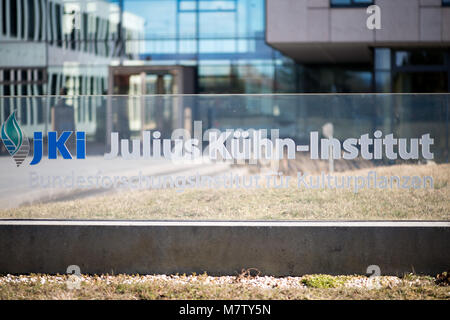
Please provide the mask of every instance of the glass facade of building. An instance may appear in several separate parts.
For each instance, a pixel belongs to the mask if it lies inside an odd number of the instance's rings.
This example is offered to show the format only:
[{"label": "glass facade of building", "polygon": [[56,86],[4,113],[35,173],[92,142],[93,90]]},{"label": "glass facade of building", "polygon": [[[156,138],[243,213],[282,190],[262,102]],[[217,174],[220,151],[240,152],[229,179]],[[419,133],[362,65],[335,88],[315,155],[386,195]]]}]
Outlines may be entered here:
[{"label": "glass facade of building", "polygon": [[374,61],[375,87],[378,92],[398,92],[403,93],[426,92],[450,92],[450,53],[448,49],[430,48],[413,49],[409,48],[396,49],[392,48],[375,48]]},{"label": "glass facade of building", "polygon": [[[328,64],[305,64],[291,59],[266,44],[265,36],[266,13],[265,0],[77,0],[2,0],[0,7],[0,95],[57,95],[63,87],[69,95],[103,94],[108,92],[109,82],[109,66],[123,65],[184,66],[192,67],[195,71],[195,93],[350,93],[381,92],[447,92],[449,87],[449,48],[437,49],[406,50],[385,48],[373,48],[374,58],[366,63]],[[367,5],[371,0],[331,0],[330,6]],[[125,94],[140,93],[135,79],[131,79],[130,90],[119,92]],[[146,94],[160,92],[147,89]],[[164,93],[175,92],[166,89]],[[155,81],[151,86],[158,87]]]},{"label": "glass facade of building", "polygon": [[265,4],[263,0],[233,0],[217,1],[183,0],[152,1],[133,0],[123,2],[123,11],[143,16],[145,22],[143,38],[129,40],[140,42],[141,51],[140,58],[150,64],[179,65],[197,66],[198,75],[198,93],[242,93],[293,92],[297,90],[296,67],[295,63],[267,45],[265,41]]},{"label": "glass facade of building", "polygon": [[[178,65],[195,66],[198,71],[198,93],[221,92],[236,93],[297,92],[296,66],[293,62],[265,44],[265,29],[264,0],[193,1],[179,0],[88,1],[3,0],[1,8],[0,42],[3,48],[0,53],[2,57],[0,81],[4,86],[13,77],[19,86],[18,67],[22,67],[24,63],[13,51],[35,51],[34,56],[30,62],[34,66],[46,67],[48,84],[37,88],[33,94],[58,94],[61,87],[68,87],[70,94],[102,94],[107,88],[107,69],[108,65],[141,63],[153,65]],[[18,87],[4,88],[0,95],[27,94]],[[37,82],[33,75],[28,81]]]},{"label": "glass facade of building", "polygon": [[[265,43],[265,0],[135,0],[91,1],[3,0],[0,14],[2,21],[0,28],[1,58],[0,67],[0,95],[32,94],[59,94],[61,88],[66,87],[69,95],[106,93],[108,85],[108,65],[180,65],[195,67],[197,74],[196,93],[270,93],[319,92],[372,92],[372,68],[370,64],[341,66],[300,65]],[[24,66],[39,67],[45,72],[27,72],[25,80],[19,72]],[[21,85],[26,80],[29,87]]]}]

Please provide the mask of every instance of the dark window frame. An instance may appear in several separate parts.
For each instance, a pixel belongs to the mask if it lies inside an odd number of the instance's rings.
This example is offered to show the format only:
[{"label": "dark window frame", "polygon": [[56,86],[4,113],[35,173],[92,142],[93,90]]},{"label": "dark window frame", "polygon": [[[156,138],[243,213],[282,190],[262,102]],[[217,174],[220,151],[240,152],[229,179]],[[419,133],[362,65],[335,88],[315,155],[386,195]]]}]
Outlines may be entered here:
[{"label": "dark window frame", "polygon": [[[33,67],[35,66],[27,67],[20,66],[18,67],[8,67],[0,68],[4,75],[4,79],[0,81],[0,85],[6,86],[13,85],[40,85],[47,84],[47,71],[46,67]],[[15,80],[11,80],[10,77],[11,72],[17,73],[18,72],[25,72],[25,79],[18,80],[16,75]],[[28,79],[26,74],[29,70],[33,74],[36,70],[39,74],[38,79]]]},{"label": "dark window frame", "polygon": [[[200,1],[196,0],[190,0],[192,1],[186,0],[178,0],[177,3],[177,12],[181,12],[186,13],[184,12],[190,13],[213,12],[237,12],[238,4],[238,0],[221,0],[221,2],[235,3],[234,4],[234,8],[230,9],[220,9],[222,8],[216,9],[204,9],[200,8]],[[181,2],[185,2],[183,1],[194,2],[195,2],[196,5],[194,9],[182,9],[181,6]]]},{"label": "dark window frame", "polygon": [[445,55],[443,64],[437,65],[418,65],[398,66],[396,65],[395,56],[396,52],[404,50],[409,51],[414,50],[414,48],[402,48],[391,48],[391,92],[393,92],[394,87],[394,78],[397,74],[401,72],[406,73],[411,73],[420,72],[424,73],[433,72],[447,72],[447,88],[449,92],[450,90],[450,49],[443,49]]},{"label": "dark window frame", "polygon": [[369,6],[374,4],[374,0],[373,0],[369,3],[365,3],[357,2],[359,0],[348,0],[351,2],[348,4],[339,4],[333,3],[333,0],[330,0],[330,8],[365,8]]}]

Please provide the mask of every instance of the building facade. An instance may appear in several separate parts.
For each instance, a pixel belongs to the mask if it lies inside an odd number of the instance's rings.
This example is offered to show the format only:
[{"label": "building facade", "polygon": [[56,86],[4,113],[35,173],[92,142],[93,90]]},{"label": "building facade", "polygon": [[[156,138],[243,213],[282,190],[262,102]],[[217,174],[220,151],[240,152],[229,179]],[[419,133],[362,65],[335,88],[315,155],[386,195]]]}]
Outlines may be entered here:
[{"label": "building facade", "polygon": [[[359,64],[371,74],[366,74],[366,79],[371,78],[371,91],[408,93],[419,92],[450,92],[450,1],[444,0],[267,0],[267,12],[266,33],[267,43],[293,59],[298,63],[311,66],[327,66],[331,69],[336,65],[354,65]],[[370,15],[366,10],[369,5],[377,5],[380,10],[380,29],[368,29],[366,22]],[[327,85],[327,79],[319,78],[310,80]],[[334,91],[331,87],[340,81],[333,79],[328,83],[330,91]]]},{"label": "building facade", "polygon": [[[9,97],[0,100],[0,122],[6,120],[12,110],[16,110],[22,124],[30,130],[38,130],[47,131],[47,125],[50,114],[50,107],[56,103],[55,95],[60,94],[62,88],[66,89],[68,95],[100,95],[106,92],[108,80],[108,66],[122,59],[134,59],[139,57],[139,43],[125,42],[119,37],[139,38],[143,28],[143,21],[140,17],[124,12],[122,23],[120,18],[121,12],[119,5],[105,1],[92,2],[88,1],[40,0],[2,0],[0,7],[0,96]],[[96,108],[100,103],[100,99],[81,100],[75,99],[66,101],[74,106],[77,128],[90,132],[95,131],[96,119]],[[30,98],[33,96],[49,96],[45,100]]]},{"label": "building facade", "polygon": [[[51,108],[55,103],[61,88],[66,88],[68,96],[93,95],[89,98],[67,100],[75,109],[77,128],[93,134],[98,124],[97,117],[104,117],[104,101],[97,96],[109,92],[132,95],[158,93],[175,93],[172,75],[145,75],[145,91],[141,90],[141,75],[130,75],[125,90],[116,91],[110,73],[110,66],[160,66],[167,69],[180,66],[195,69],[196,93],[334,93],[401,92],[450,92],[450,0],[110,0],[0,0],[0,96],[8,97],[0,100],[0,123],[16,109],[21,122],[31,130],[46,130]],[[367,17],[366,8],[374,3],[381,8],[381,30],[369,30],[366,25]],[[138,123],[141,113],[140,100],[129,100],[129,117]],[[254,114],[264,112],[276,115],[273,105],[257,107]],[[33,99],[43,95],[46,99]]]}]

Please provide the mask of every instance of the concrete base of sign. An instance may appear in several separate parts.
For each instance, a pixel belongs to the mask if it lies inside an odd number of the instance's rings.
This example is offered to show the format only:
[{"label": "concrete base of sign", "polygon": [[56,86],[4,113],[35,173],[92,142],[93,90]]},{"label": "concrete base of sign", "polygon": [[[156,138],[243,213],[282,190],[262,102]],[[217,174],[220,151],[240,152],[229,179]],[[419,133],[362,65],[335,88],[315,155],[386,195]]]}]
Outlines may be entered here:
[{"label": "concrete base of sign", "polygon": [[400,275],[411,272],[432,275],[450,269],[450,222],[251,222],[143,221],[70,221],[36,220],[24,221],[0,220],[0,273],[20,274],[37,273],[64,274],[69,265],[78,265],[83,273],[91,274],[110,273],[144,274],[207,273],[213,275],[235,275],[248,268],[258,269],[263,275],[288,276],[318,273],[335,274],[365,274],[368,265],[379,265],[382,275]]}]

